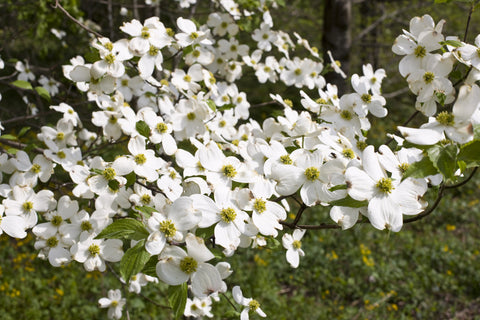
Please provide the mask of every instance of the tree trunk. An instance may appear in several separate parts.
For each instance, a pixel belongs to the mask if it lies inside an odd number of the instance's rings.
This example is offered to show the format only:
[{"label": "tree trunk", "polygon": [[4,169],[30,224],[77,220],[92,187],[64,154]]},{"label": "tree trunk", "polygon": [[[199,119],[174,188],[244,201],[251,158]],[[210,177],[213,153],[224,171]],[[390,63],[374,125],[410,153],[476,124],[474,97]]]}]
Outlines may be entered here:
[{"label": "tree trunk", "polygon": [[[342,69],[348,76],[349,72],[351,40],[350,27],[352,18],[351,17],[351,13],[352,5],[351,0],[327,0],[324,11],[323,50],[326,63],[329,63],[327,51],[331,51],[334,59],[340,61]],[[340,94],[345,93],[348,87],[345,79],[344,79],[338,74],[332,72],[326,75],[327,82],[337,85]]]}]

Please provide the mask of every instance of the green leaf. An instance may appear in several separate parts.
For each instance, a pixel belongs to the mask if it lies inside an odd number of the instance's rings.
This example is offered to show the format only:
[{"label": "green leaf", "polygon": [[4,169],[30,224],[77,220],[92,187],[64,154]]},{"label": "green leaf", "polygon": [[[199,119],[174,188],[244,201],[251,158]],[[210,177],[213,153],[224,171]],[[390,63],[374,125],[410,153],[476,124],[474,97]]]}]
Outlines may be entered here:
[{"label": "green leaf", "polygon": [[115,180],[110,180],[109,182],[108,180],[108,185],[111,190],[115,191],[119,190],[120,186],[120,185],[119,181]]},{"label": "green leaf", "polygon": [[211,110],[215,112],[217,110],[216,105],[213,100],[209,99],[207,99],[207,104],[210,108]]},{"label": "green leaf", "polygon": [[128,180],[127,181],[125,186],[127,187],[131,186],[135,183],[136,179],[136,175],[134,171],[131,172],[124,177]]},{"label": "green leaf", "polygon": [[21,137],[22,136],[32,128],[30,127],[26,126],[28,127],[23,127],[18,134],[18,137]]},{"label": "green leaf", "polygon": [[456,168],[457,156],[458,149],[456,145],[451,144],[444,146],[436,145],[427,150],[428,157],[432,162],[433,166],[439,170],[445,178],[449,179],[453,179]]},{"label": "green leaf", "polygon": [[331,192],[338,190],[345,190],[347,189],[347,185],[345,184],[341,185],[337,185],[329,189],[330,193]]},{"label": "green leaf", "polygon": [[144,266],[141,272],[147,275],[154,277],[158,277],[157,273],[156,272],[156,265],[158,264],[159,258],[158,260],[158,255],[153,255],[155,256],[151,256],[150,258]]},{"label": "green leaf", "polygon": [[145,265],[150,259],[150,254],[146,250],[144,246],[146,240],[141,240],[133,247],[128,249],[125,253],[120,262],[120,273],[124,280],[128,282],[132,276],[138,273],[143,269]]},{"label": "green leaf", "polygon": [[51,101],[51,97],[49,92],[44,88],[40,86],[36,86],[38,87],[35,87],[36,92],[44,99],[48,101]]},{"label": "green leaf", "polygon": [[129,218],[124,218],[122,219],[116,220],[111,224],[106,227],[100,234],[96,236],[96,239],[104,239],[102,238],[111,239],[121,239],[140,240],[148,238],[149,233],[141,222],[137,220]]},{"label": "green leaf", "polygon": [[5,134],[5,135],[0,136],[0,138],[8,140],[15,140],[19,139],[15,136],[9,134]]},{"label": "green leaf", "polygon": [[33,90],[33,88],[31,84],[27,81],[20,80],[16,80],[16,81],[11,82],[11,84],[19,88],[27,90]]},{"label": "green leaf", "polygon": [[438,171],[434,166],[430,159],[428,157],[424,157],[423,159],[417,162],[415,162],[409,165],[403,176],[404,179],[409,177],[416,178],[422,178],[427,176],[434,175],[438,173]]},{"label": "green leaf", "polygon": [[331,202],[330,205],[335,206],[342,206],[347,207],[360,208],[368,205],[368,201],[367,200],[361,201],[356,200],[347,195],[347,197],[346,198],[334,201]]},{"label": "green leaf", "polygon": [[188,294],[187,289],[187,283],[184,283],[178,286],[170,286],[168,289],[168,299],[169,303],[173,310],[174,314],[175,320],[179,319],[183,316],[187,299]]},{"label": "green leaf", "polygon": [[138,132],[138,133],[147,138],[150,136],[150,128],[146,122],[142,120],[141,120],[136,123],[136,129]]},{"label": "green leaf", "polygon": [[437,92],[435,93],[439,103],[442,105],[440,106],[444,106],[446,98],[446,95],[444,93],[440,92]]},{"label": "green leaf", "polygon": [[457,40],[446,40],[439,43],[442,45],[449,45],[455,47],[459,47],[463,46],[462,42]]},{"label": "green leaf", "polygon": [[473,130],[474,132],[474,140],[480,140],[480,125],[475,125],[477,126],[474,126]]},{"label": "green leaf", "polygon": [[147,219],[151,216],[153,212],[157,212],[158,211],[154,208],[147,206],[136,206],[135,209],[143,213]]},{"label": "green leaf", "polygon": [[466,163],[467,167],[479,166],[480,164],[480,140],[474,140],[461,146],[460,151],[458,155],[458,160],[463,161]]},{"label": "green leaf", "polygon": [[467,165],[465,161],[459,160],[461,161],[457,161],[458,168],[459,168],[462,173],[464,173],[467,168]]}]

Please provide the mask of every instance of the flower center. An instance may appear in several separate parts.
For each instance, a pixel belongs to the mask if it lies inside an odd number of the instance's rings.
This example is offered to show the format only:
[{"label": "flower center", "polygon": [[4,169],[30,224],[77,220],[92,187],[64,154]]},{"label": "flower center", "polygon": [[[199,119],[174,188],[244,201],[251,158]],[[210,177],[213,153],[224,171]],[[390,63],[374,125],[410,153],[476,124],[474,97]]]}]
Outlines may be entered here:
[{"label": "flower center", "polygon": [[249,310],[249,311],[254,312],[260,307],[260,303],[257,300],[253,299],[249,302],[248,306]]},{"label": "flower center", "polygon": [[414,55],[418,58],[422,58],[425,57],[427,52],[426,53],[426,48],[423,46],[417,46],[414,51]]},{"label": "flower center", "polygon": [[98,245],[94,244],[93,244],[89,246],[88,250],[91,256],[95,256],[100,253],[100,247]]},{"label": "flower center", "polygon": [[436,120],[441,124],[447,126],[452,126],[454,123],[454,116],[453,114],[446,111],[443,111],[437,115]]},{"label": "flower center", "polygon": [[116,175],[115,169],[111,168],[106,168],[103,172],[102,174],[105,179],[109,181],[114,179]]},{"label": "flower center", "polygon": [[342,118],[346,120],[350,120],[352,119],[352,115],[350,111],[346,110],[343,110],[340,114],[341,118]]},{"label": "flower center", "polygon": [[93,229],[92,224],[88,221],[82,221],[81,225],[80,227],[82,231],[89,231]]},{"label": "flower center", "polygon": [[292,244],[293,248],[297,249],[297,250],[301,248],[301,241],[299,240],[294,240]]},{"label": "flower center", "polygon": [[113,64],[115,61],[115,56],[113,54],[109,53],[109,54],[105,56],[105,61],[109,64]]},{"label": "flower center", "polygon": [[262,212],[266,211],[266,203],[263,199],[257,198],[256,200],[255,198],[254,204],[253,206],[255,210],[259,213],[264,213]]},{"label": "flower center", "polygon": [[232,178],[236,176],[237,175],[237,171],[236,170],[233,166],[234,165],[226,165],[222,167],[222,171],[226,177],[227,176],[228,178]]},{"label": "flower center", "polygon": [[168,128],[168,127],[164,122],[163,124],[162,122],[157,124],[156,129],[159,133],[163,133],[167,132]]},{"label": "flower center", "polygon": [[386,194],[391,193],[392,190],[394,189],[392,183],[392,179],[390,178],[382,178],[377,182],[376,186],[379,191]]},{"label": "flower center", "polygon": [[309,181],[313,181],[317,179],[318,179],[319,175],[319,170],[315,167],[310,167],[306,169],[304,173],[306,177]]},{"label": "flower center", "polygon": [[147,31],[150,30],[146,27],[143,27],[142,29],[141,36],[142,38],[147,39],[150,37],[150,33]]},{"label": "flower center", "polygon": [[166,238],[171,238],[175,235],[177,230],[176,229],[174,223],[170,220],[165,220],[161,222],[160,223],[159,230],[164,234]]},{"label": "flower center", "polygon": [[27,201],[23,203],[22,207],[25,211],[29,211],[33,209],[33,203],[31,201]]},{"label": "flower center", "polygon": [[58,245],[59,241],[55,236],[53,236],[49,238],[46,241],[46,245],[51,248],[56,247]]},{"label": "flower center", "polygon": [[37,174],[40,173],[41,169],[41,166],[38,164],[33,164],[31,168],[31,170],[32,172]]},{"label": "flower center", "polygon": [[369,94],[362,94],[361,98],[363,102],[367,104],[371,103],[372,96]]},{"label": "flower center", "polygon": [[151,201],[151,196],[147,194],[143,194],[140,199],[141,203],[145,205],[149,204]]},{"label": "flower center", "polygon": [[136,164],[140,165],[144,164],[147,160],[145,155],[143,154],[137,154],[136,156],[135,154],[134,160]]},{"label": "flower center", "polygon": [[398,167],[399,169],[402,174],[406,172],[406,171],[410,165],[407,163],[402,163],[401,165],[400,163]]},{"label": "flower center", "polygon": [[187,274],[190,274],[196,271],[197,270],[198,264],[196,260],[191,257],[189,257],[187,256],[180,261],[180,267],[181,271]]},{"label": "flower center", "polygon": [[151,56],[155,56],[159,53],[159,49],[154,46],[151,45],[149,49],[148,54]]},{"label": "flower center", "polygon": [[196,116],[195,113],[191,112],[187,114],[187,119],[191,121],[195,120]]},{"label": "flower center", "polygon": [[432,72],[426,72],[423,76],[424,82],[427,84],[429,84],[434,80],[435,76]]},{"label": "flower center", "polygon": [[196,32],[192,32],[190,35],[190,38],[193,40],[197,39],[199,36],[200,35]]},{"label": "flower center", "polygon": [[293,163],[293,162],[289,155],[287,154],[288,155],[284,155],[280,157],[280,161],[284,164],[289,165]]},{"label": "flower center", "polygon": [[221,218],[224,222],[229,223],[236,219],[236,213],[234,209],[232,208],[225,208],[227,209],[222,209],[220,213]]},{"label": "flower center", "polygon": [[50,220],[51,224],[58,227],[63,221],[62,217],[60,216],[55,216]]},{"label": "flower center", "polygon": [[355,154],[353,150],[349,148],[347,148],[342,151],[343,156],[348,159],[353,159],[355,156]]}]

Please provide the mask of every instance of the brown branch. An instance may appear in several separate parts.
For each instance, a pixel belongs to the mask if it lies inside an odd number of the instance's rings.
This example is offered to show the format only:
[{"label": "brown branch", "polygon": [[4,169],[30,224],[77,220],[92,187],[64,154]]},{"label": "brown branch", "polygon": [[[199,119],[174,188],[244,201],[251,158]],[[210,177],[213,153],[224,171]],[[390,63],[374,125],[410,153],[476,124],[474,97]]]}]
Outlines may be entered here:
[{"label": "brown branch", "polygon": [[11,123],[13,122],[22,121],[35,118],[42,117],[46,115],[53,114],[57,112],[55,111],[46,111],[48,112],[27,116],[21,116],[13,118],[6,120],[1,121],[2,125],[5,124]]},{"label": "brown branch", "polygon": [[60,1],[61,0],[56,0],[55,3],[55,5],[53,5],[53,8],[57,8],[61,10],[68,18],[78,25],[83,29],[99,38],[103,38],[104,36],[93,30],[89,28],[83,24],[78,20],[71,15],[66,9],[61,6]]},{"label": "brown branch", "polygon": [[468,181],[472,179],[476,172],[478,168],[479,167],[475,167],[467,179],[463,180],[463,181],[453,185],[448,185],[444,188],[448,189],[455,188],[465,185]]},{"label": "brown branch", "polygon": [[[28,145],[23,143],[18,142],[3,138],[0,138],[0,144],[2,144],[21,150],[26,149]],[[32,149],[35,153],[42,154],[44,153],[44,150],[40,148],[32,148]]]}]

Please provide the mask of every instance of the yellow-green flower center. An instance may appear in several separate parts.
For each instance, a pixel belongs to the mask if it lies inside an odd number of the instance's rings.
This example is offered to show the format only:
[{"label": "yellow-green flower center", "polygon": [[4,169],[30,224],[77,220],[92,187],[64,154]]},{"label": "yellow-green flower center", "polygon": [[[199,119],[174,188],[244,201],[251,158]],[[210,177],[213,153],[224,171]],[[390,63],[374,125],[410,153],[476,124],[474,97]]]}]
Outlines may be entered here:
[{"label": "yellow-green flower center", "polygon": [[392,179],[390,178],[382,178],[377,182],[376,186],[379,191],[383,193],[388,194],[394,189],[392,183]]},{"label": "yellow-green flower center", "polygon": [[363,102],[367,104],[371,103],[372,97],[372,95],[368,94],[362,94],[361,98]]},{"label": "yellow-green flower center", "polygon": [[284,155],[280,157],[280,161],[284,164],[289,165],[293,163],[293,162],[289,155],[287,154],[288,155]]},{"label": "yellow-green flower center", "polygon": [[30,171],[37,174],[40,173],[41,169],[41,166],[38,164],[33,164],[30,170],[32,170]]},{"label": "yellow-green flower center", "polygon": [[25,211],[29,211],[33,209],[33,203],[31,201],[27,201],[23,203],[22,207],[24,210]]},{"label": "yellow-green flower center", "polygon": [[423,79],[426,84],[429,84],[434,80],[435,76],[432,72],[427,72],[423,75]]},{"label": "yellow-green flower center", "polygon": [[102,174],[105,179],[109,181],[114,179],[116,175],[115,169],[114,169],[110,167],[104,170]]},{"label": "yellow-green flower center", "polygon": [[81,225],[80,227],[82,231],[89,231],[93,229],[92,224],[88,221],[82,221]]},{"label": "yellow-green flower center", "polygon": [[220,213],[221,218],[224,222],[229,223],[235,220],[236,216],[236,213],[234,209],[232,208],[224,208],[226,209],[222,209]]},{"label": "yellow-green flower center", "polygon": [[167,132],[168,128],[168,126],[164,123],[159,123],[156,125],[156,129],[159,133],[163,133]]},{"label": "yellow-green flower center", "polygon": [[257,300],[253,299],[249,302],[248,307],[250,312],[254,312],[260,307],[260,303]]},{"label": "yellow-green flower center", "polygon": [[287,106],[292,107],[293,107],[293,102],[289,99],[284,99],[284,102]]},{"label": "yellow-green flower center", "polygon": [[308,181],[313,181],[317,179],[318,179],[320,171],[315,167],[310,167],[306,169],[304,173]]},{"label": "yellow-green flower center", "polygon": [[145,155],[143,154],[138,154],[134,156],[134,160],[136,164],[141,165],[143,165],[147,160]]},{"label": "yellow-green flower center", "polygon": [[187,256],[180,261],[180,267],[181,271],[187,274],[190,274],[196,271],[198,266],[198,263],[194,258],[190,257]]},{"label": "yellow-green flower center", "polygon": [[236,170],[233,166],[233,165],[228,164],[230,165],[224,165],[222,168],[222,170],[223,174],[229,178],[232,178],[236,176],[237,175],[237,171]]},{"label": "yellow-green flower center", "polygon": [[100,247],[98,245],[94,244],[93,244],[89,246],[88,250],[91,256],[95,256],[100,253]]},{"label": "yellow-green flower center", "polygon": [[160,50],[154,46],[151,45],[149,49],[148,54],[151,56],[156,56],[158,54]]},{"label": "yellow-green flower center", "polygon": [[368,146],[366,142],[364,141],[358,141],[356,144],[358,149],[362,151]]},{"label": "yellow-green flower center", "polygon": [[410,165],[407,163],[402,163],[401,165],[400,163],[398,167],[402,174],[406,172],[406,171],[409,167]]},{"label": "yellow-green flower center", "polygon": [[56,136],[56,140],[62,141],[63,140],[65,136],[63,132],[58,132]]},{"label": "yellow-green flower center", "polygon": [[191,112],[187,114],[187,119],[191,121],[195,120],[196,116],[195,113]]},{"label": "yellow-green flower center", "polygon": [[425,47],[423,46],[417,46],[414,51],[414,54],[417,58],[421,58],[425,57],[427,52]]},{"label": "yellow-green flower center", "polygon": [[347,148],[342,151],[343,156],[348,159],[353,159],[355,156],[355,154],[353,150],[349,148]]},{"label": "yellow-green flower center", "polygon": [[109,54],[105,56],[105,61],[109,64],[113,64],[115,61],[115,56],[113,54],[109,53]]},{"label": "yellow-green flower center", "polygon": [[50,220],[51,224],[57,227],[60,226],[63,221],[62,217],[60,216],[55,216]]},{"label": "yellow-green flower center", "polygon": [[59,241],[55,236],[53,236],[49,238],[46,241],[46,245],[51,248],[56,247],[58,245]]},{"label": "yellow-green flower center", "polygon": [[197,39],[199,36],[200,35],[196,32],[192,32],[190,35],[190,38],[193,40]]},{"label": "yellow-green flower center", "polygon": [[143,194],[140,199],[140,202],[145,205],[149,204],[151,201],[152,200],[150,195],[148,194]]},{"label": "yellow-green flower center", "polygon": [[350,120],[352,119],[352,115],[350,111],[346,110],[343,110],[340,114],[341,118],[342,118],[346,120]]},{"label": "yellow-green flower center", "polygon": [[66,157],[66,156],[65,152],[61,151],[58,151],[57,154],[58,158],[61,159],[65,159]]},{"label": "yellow-green flower center", "polygon": [[297,249],[297,250],[301,248],[302,244],[301,246],[301,241],[299,240],[294,240],[292,244],[293,248]]},{"label": "yellow-green flower center", "polygon": [[184,81],[187,82],[191,82],[192,79],[190,75],[185,75],[183,78]]},{"label": "yellow-green flower center", "polygon": [[165,220],[161,222],[160,221],[159,229],[165,236],[167,238],[171,238],[174,236],[175,236],[177,230],[174,224],[171,220]]},{"label": "yellow-green flower center", "polygon": [[258,199],[255,199],[253,207],[258,213],[262,213],[266,211],[266,201],[262,200],[264,199],[256,198]]},{"label": "yellow-green flower center", "polygon": [[452,126],[454,123],[454,116],[453,114],[446,111],[442,111],[444,112],[441,112],[437,115],[436,120],[441,124],[447,126]]},{"label": "yellow-green flower center", "polygon": [[150,30],[146,27],[143,27],[142,29],[141,36],[142,38],[147,39],[150,37],[150,33],[147,31]]}]

